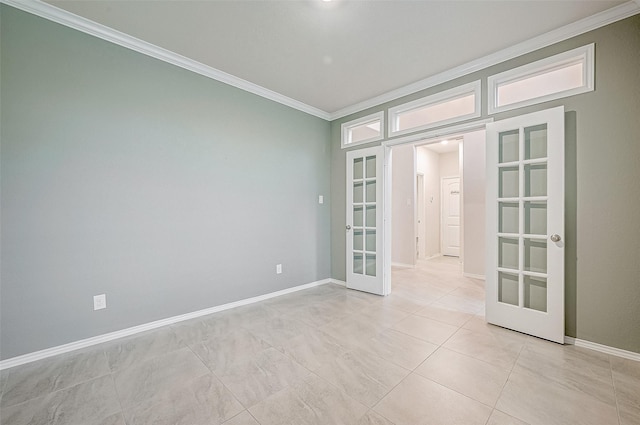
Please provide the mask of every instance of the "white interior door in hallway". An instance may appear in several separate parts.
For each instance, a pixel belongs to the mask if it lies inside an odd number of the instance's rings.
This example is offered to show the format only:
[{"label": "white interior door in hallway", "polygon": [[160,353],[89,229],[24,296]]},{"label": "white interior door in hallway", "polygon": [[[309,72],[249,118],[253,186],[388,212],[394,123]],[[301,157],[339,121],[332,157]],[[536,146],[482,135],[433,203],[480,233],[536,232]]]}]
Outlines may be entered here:
[{"label": "white interior door in hallway", "polygon": [[442,255],[460,257],[460,251],[461,231],[460,202],[461,198],[460,177],[444,177],[441,182],[442,193],[441,198],[442,205],[441,234],[441,251]]}]

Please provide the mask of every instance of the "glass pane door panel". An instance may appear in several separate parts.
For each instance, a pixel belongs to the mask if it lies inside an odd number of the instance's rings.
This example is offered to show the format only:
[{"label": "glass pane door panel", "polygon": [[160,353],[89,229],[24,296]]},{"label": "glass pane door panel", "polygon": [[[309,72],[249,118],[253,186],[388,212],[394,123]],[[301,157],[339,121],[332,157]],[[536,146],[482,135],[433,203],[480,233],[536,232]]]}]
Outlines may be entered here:
[{"label": "glass pane door panel", "polygon": [[376,206],[367,206],[366,209],[366,226],[369,227],[375,227],[376,225]]},{"label": "glass pane door panel", "polygon": [[362,227],[363,225],[363,207],[361,206],[354,206],[353,209],[353,226],[358,227]]},{"label": "glass pane door panel", "polygon": [[530,159],[547,158],[547,125],[545,124],[524,128],[525,140],[525,159]]},{"label": "glass pane door panel", "polygon": [[518,275],[502,272],[498,272],[498,301],[509,304],[519,306],[519,280]]},{"label": "glass pane door panel", "polygon": [[366,202],[376,202],[376,181],[367,181],[366,184]]},{"label": "glass pane door panel", "polygon": [[376,276],[376,255],[374,254],[367,254],[366,257],[366,275],[371,276]]},{"label": "glass pane door panel", "polygon": [[353,234],[353,249],[356,250],[363,250],[363,233],[362,229],[354,229]]},{"label": "glass pane door panel", "polygon": [[525,228],[524,233],[526,234],[547,235],[547,202],[528,202],[524,202],[524,222]]},{"label": "glass pane door panel", "polygon": [[499,202],[499,233],[519,233],[519,203],[509,203]]},{"label": "glass pane door panel", "polygon": [[519,270],[519,243],[518,239],[514,238],[498,238],[498,263],[499,267],[511,269],[515,270]]},{"label": "glass pane door panel", "polygon": [[364,201],[363,196],[363,183],[361,182],[354,182],[353,193],[353,202],[356,203],[361,203]]},{"label": "glass pane door panel", "polygon": [[366,158],[366,178],[375,178],[376,176],[376,158],[375,156],[371,156]]},{"label": "glass pane door panel", "polygon": [[370,251],[375,252],[376,250],[376,231],[374,230],[367,230],[366,233],[366,240],[365,244],[366,248],[366,251]]},{"label": "glass pane door panel", "polygon": [[504,167],[499,169],[499,198],[519,197],[519,171],[518,167]]},{"label": "glass pane door panel", "polygon": [[499,163],[503,163],[517,161],[519,160],[519,130],[511,130],[513,131],[504,132],[499,134]]},{"label": "glass pane door panel", "polygon": [[547,280],[543,278],[528,276],[524,276],[524,307],[536,310],[543,312],[547,312]]},{"label": "glass pane door panel", "polygon": [[532,239],[524,239],[524,270],[529,271],[543,273],[547,273],[547,245],[546,240]]},{"label": "glass pane door panel", "polygon": [[353,164],[353,179],[362,179],[363,177],[363,158],[355,158]]},{"label": "glass pane door panel", "polygon": [[363,274],[363,262],[364,258],[362,253],[358,253],[354,252],[353,255],[353,273],[358,274]]},{"label": "glass pane door panel", "polygon": [[543,196],[547,195],[547,164],[529,164],[524,166],[525,180],[525,197]]}]

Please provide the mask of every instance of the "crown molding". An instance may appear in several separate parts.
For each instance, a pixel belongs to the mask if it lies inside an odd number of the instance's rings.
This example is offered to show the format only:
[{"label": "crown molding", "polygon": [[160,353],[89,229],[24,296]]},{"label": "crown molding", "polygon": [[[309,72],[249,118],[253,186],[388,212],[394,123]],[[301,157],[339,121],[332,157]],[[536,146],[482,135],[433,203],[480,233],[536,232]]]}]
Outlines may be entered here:
[{"label": "crown molding", "polygon": [[565,40],[640,13],[640,0],[633,0],[518,44],[400,88],[352,105],[331,113],[327,112],[219,70],[87,19],[76,15],[39,0],[0,0],[0,2],[41,17],[171,64],[290,107],[328,121],[332,121],[399,98],[432,87]]},{"label": "crown molding", "polygon": [[640,13],[640,0],[632,0],[591,16],[499,51],[408,85],[341,109],[330,114],[330,120],[332,121],[399,98],[475,72],[517,57],[568,39]]},{"label": "crown molding", "polygon": [[0,2],[32,14],[99,38],[137,52],[160,60],[262,97],[326,120],[330,119],[329,113],[250,82],[152,44],[64,10],[39,0],[0,0]]}]

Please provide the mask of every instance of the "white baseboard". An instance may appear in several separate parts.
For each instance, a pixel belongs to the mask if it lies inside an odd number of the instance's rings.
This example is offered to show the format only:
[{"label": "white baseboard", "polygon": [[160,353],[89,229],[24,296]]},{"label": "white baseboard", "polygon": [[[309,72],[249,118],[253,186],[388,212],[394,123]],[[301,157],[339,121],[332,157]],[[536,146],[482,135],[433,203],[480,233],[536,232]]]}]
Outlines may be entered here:
[{"label": "white baseboard", "polygon": [[221,305],[163,319],[109,333],[38,351],[18,356],[0,361],[0,370],[6,369],[61,354],[73,351],[135,334],[191,319],[230,309],[266,300],[272,298],[329,283],[333,283],[341,285],[341,281],[327,278],[325,279],[266,294]]},{"label": "white baseboard", "polygon": [[579,339],[573,337],[565,336],[564,340],[565,344],[586,348],[596,351],[615,356],[637,361],[640,361],[640,353],[633,352],[588,341]]},{"label": "white baseboard", "polygon": [[330,284],[331,283],[346,287],[346,281],[339,280],[331,278],[330,280]]},{"label": "white baseboard", "polygon": [[485,276],[483,275],[468,273],[463,273],[464,278],[465,277],[477,279],[485,281]]},{"label": "white baseboard", "polygon": [[440,253],[438,253],[428,257],[420,257],[419,260],[431,260],[440,257],[442,257],[442,254]]},{"label": "white baseboard", "polygon": [[393,262],[391,263],[392,267],[407,268],[415,268],[415,265],[408,264],[402,263]]}]

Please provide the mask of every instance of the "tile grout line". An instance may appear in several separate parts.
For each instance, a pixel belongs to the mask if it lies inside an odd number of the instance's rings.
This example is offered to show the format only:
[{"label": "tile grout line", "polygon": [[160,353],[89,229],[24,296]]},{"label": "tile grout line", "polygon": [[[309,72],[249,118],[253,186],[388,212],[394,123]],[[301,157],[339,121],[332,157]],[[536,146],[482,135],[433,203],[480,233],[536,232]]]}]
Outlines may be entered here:
[{"label": "tile grout line", "polygon": [[620,411],[618,399],[618,392],[616,386],[615,379],[613,375],[612,355],[608,355],[609,369],[609,370],[611,374],[612,385],[614,392],[614,397],[616,405],[616,410],[618,421],[618,425],[622,424],[620,415]]}]

